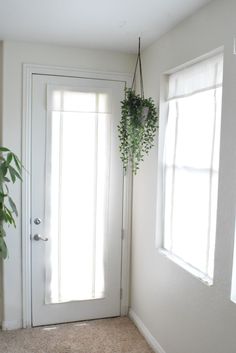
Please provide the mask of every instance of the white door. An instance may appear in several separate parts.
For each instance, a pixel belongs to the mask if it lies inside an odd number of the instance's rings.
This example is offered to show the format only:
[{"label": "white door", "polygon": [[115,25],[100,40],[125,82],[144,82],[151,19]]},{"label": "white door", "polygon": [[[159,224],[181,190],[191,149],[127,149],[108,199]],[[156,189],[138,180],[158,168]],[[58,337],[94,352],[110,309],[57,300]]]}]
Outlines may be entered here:
[{"label": "white door", "polygon": [[124,82],[104,80],[75,78],[45,75],[33,75],[32,102],[32,240],[32,316],[33,326],[115,316],[120,316],[121,249],[122,205],[123,174],[119,154],[117,128],[120,117],[120,103],[124,94]]}]

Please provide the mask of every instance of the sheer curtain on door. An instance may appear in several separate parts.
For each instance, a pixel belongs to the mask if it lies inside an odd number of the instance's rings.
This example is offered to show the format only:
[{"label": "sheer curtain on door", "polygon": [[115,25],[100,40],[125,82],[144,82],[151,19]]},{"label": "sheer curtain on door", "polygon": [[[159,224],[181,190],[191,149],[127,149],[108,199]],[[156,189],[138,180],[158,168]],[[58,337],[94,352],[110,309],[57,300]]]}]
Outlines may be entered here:
[{"label": "sheer curtain on door", "polygon": [[110,132],[111,109],[109,96],[111,92],[95,89],[91,91],[68,87],[47,86],[47,126],[46,149],[46,191],[45,210],[46,234],[49,239],[46,249],[45,294],[45,302],[49,304],[72,301],[97,299],[105,296],[104,259],[105,246],[104,236],[107,231],[107,223],[109,180]]}]

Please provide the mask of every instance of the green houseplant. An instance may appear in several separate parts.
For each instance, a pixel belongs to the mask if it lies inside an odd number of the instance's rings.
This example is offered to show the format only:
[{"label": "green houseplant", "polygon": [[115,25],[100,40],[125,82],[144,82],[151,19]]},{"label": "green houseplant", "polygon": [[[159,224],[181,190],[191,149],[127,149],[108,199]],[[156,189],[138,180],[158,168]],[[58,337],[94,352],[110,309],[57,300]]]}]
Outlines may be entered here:
[{"label": "green houseplant", "polygon": [[120,142],[121,159],[125,170],[127,169],[129,162],[131,162],[132,172],[136,175],[140,161],[143,161],[144,157],[154,145],[155,134],[158,126],[158,117],[157,110],[152,99],[153,98],[145,98],[137,94],[131,89],[125,89],[125,98],[121,103],[121,112],[122,114],[120,123],[118,127]]},{"label": "green houseplant", "polygon": [[[118,128],[120,143],[121,160],[122,160],[124,169],[126,170],[130,162],[132,171],[136,175],[140,161],[143,161],[144,157],[154,145],[155,134],[158,127],[158,113],[152,98],[145,98],[144,93],[142,72],[140,48],[140,37],[139,39],[139,46],[132,87],[129,89],[125,89],[125,98],[121,103],[121,120]],[[139,70],[141,95],[135,93],[134,85],[138,64],[139,62]]]},{"label": "green houseplant", "polygon": [[9,189],[8,187],[9,183],[14,183],[18,180],[22,180],[21,174],[22,166],[21,162],[15,154],[7,148],[3,147],[0,147],[0,258],[6,259],[8,255],[8,251],[5,240],[6,234],[4,227],[4,224],[16,226],[15,219],[18,215],[17,208],[13,200],[10,195]]}]

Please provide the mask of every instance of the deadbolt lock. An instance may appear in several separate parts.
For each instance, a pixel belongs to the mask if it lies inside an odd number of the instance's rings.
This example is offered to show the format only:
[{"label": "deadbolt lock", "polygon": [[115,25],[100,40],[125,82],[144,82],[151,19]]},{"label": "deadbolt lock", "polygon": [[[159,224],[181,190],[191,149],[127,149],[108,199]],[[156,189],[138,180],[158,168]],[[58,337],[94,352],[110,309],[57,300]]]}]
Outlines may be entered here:
[{"label": "deadbolt lock", "polygon": [[42,222],[40,218],[35,218],[34,221],[35,224],[38,225],[42,223],[40,222]]}]

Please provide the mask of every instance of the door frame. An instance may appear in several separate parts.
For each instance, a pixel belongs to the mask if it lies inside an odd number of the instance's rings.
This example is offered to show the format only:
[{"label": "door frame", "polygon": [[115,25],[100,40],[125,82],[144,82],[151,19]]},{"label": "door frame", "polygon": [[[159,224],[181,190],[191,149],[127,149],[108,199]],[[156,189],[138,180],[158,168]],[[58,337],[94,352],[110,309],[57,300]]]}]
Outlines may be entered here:
[{"label": "door frame", "polygon": [[[130,74],[113,72],[84,70],[76,68],[72,68],[29,64],[23,64],[23,68],[22,123],[22,162],[24,166],[23,174],[22,193],[22,277],[22,324],[23,328],[32,327],[32,320],[31,267],[31,175],[31,127],[32,87],[32,78],[33,74],[95,79],[124,82],[127,87],[131,87],[132,77]],[[129,168],[123,179],[123,198],[122,223],[121,236],[122,240],[121,253],[121,316],[127,315],[129,307],[130,268],[132,211],[132,174]]]}]

